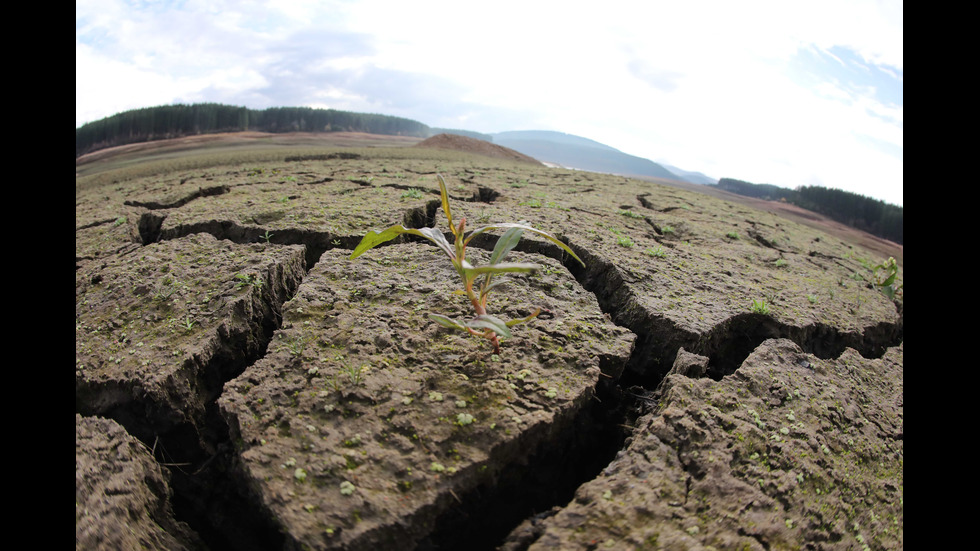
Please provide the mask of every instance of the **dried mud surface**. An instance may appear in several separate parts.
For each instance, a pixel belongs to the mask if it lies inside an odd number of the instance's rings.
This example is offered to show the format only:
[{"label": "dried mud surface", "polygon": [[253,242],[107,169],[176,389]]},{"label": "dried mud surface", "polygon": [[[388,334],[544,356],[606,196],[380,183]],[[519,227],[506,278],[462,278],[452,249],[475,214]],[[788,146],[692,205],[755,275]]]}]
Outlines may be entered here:
[{"label": "dried mud surface", "polygon": [[[284,154],[279,160],[157,171],[155,175],[106,177],[76,184],[76,548],[245,549],[891,549],[903,547],[903,304],[889,300],[870,283],[871,267],[885,259],[848,242],[770,213],[685,190],[617,176],[570,171],[445,150],[375,147]],[[467,228],[520,220],[557,235],[585,261],[584,268],[548,241],[525,235],[512,260],[538,263],[538,272],[516,276],[490,300],[489,312],[510,320],[543,308],[539,319],[517,326],[496,357],[487,342],[444,328],[426,316],[430,312],[462,319],[470,314],[453,268],[429,242],[400,238],[352,260],[349,253],[366,232],[397,225],[446,228],[435,174],[448,178],[454,219],[467,218]],[[485,260],[494,238],[480,236],[470,244],[471,261]]]}]

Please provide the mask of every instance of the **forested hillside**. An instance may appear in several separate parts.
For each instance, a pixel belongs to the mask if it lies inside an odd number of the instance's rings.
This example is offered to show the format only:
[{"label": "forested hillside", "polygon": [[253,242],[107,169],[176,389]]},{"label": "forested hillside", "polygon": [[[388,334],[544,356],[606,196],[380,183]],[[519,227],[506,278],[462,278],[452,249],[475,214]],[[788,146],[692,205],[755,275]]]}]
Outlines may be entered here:
[{"label": "forested hillside", "polygon": [[348,131],[377,134],[428,137],[431,129],[426,125],[413,120],[392,116],[303,107],[280,107],[261,110],[213,103],[186,105],[181,104],[137,109],[124,112],[76,128],[76,157],[99,149],[132,143],[220,132],[254,131],[278,133],[283,132],[315,132]]},{"label": "forested hillside", "polygon": [[756,184],[729,178],[721,178],[716,187],[741,195],[770,200],[782,200],[808,210],[822,214],[842,223],[903,245],[903,207],[894,205],[858,194],[841,190],[814,186],[803,186],[794,190],[769,184]]}]

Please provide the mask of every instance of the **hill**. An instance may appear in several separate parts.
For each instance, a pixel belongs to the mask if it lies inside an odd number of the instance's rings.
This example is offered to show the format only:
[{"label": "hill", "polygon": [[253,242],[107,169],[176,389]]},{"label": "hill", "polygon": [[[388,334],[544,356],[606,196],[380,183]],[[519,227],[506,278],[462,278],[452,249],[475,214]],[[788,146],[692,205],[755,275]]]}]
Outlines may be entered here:
[{"label": "hill", "polygon": [[665,163],[661,162],[661,166],[674,173],[681,179],[695,184],[706,185],[717,184],[717,179],[708,176],[700,172],[694,171],[687,171]]},{"label": "hill", "polygon": [[420,147],[458,151],[477,154],[495,158],[531,163],[541,165],[539,161],[529,156],[509,148],[480,139],[458,134],[442,133],[426,139],[416,144],[415,147]]},{"label": "hill", "polygon": [[730,178],[722,178],[715,184],[708,186],[744,196],[793,204],[807,210],[827,216],[832,219],[849,226],[898,243],[903,245],[904,233],[903,207],[886,203],[881,200],[842,190],[815,186],[802,186],[796,189],[789,189],[770,184],[756,184]]},{"label": "hill", "polygon": [[292,133],[297,132],[319,133],[342,132],[426,138],[431,135],[431,129],[425,124],[409,119],[393,116],[304,107],[274,107],[260,110],[214,103],[180,104],[151,107],[126,111],[84,125],[76,129],[76,158],[109,147],[189,136],[236,132]]},{"label": "hill", "polygon": [[559,132],[536,131],[511,131],[492,134],[494,143],[505,146],[545,162],[568,168],[604,173],[657,178],[675,180],[683,178],[651,160],[624,153],[614,148],[589,139]]}]

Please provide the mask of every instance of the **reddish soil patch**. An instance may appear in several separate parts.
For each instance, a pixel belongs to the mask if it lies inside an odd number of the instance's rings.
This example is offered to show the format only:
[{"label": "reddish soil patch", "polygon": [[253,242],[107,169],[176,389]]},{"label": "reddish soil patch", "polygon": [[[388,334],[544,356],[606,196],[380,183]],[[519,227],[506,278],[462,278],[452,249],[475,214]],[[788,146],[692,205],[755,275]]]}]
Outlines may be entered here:
[{"label": "reddish soil patch", "polygon": [[467,152],[497,158],[540,164],[537,160],[514,150],[485,141],[460,135],[446,134],[439,134],[416,144],[417,147],[444,149]]}]

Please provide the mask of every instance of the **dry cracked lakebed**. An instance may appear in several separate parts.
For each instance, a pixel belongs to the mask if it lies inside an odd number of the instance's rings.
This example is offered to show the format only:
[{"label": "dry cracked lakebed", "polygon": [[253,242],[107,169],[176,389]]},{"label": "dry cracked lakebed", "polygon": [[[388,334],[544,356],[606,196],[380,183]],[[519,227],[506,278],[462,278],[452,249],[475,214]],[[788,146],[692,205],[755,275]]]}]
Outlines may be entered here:
[{"label": "dry cracked lakebed", "polygon": [[[76,548],[81,549],[893,549],[903,547],[903,308],[874,287],[872,268],[884,259],[812,229],[706,195],[631,179],[413,148],[377,148],[145,174],[76,183]],[[424,241],[400,238],[350,260],[351,251],[365,233],[395,225],[446,228],[435,174],[446,175],[455,216],[471,227],[519,220],[556,235],[584,260],[584,268],[548,241],[526,235],[509,260],[538,264],[535,273],[515,275],[490,298],[489,312],[508,320],[542,309],[540,317],[516,327],[495,356],[489,343],[431,321],[428,312],[463,319],[470,315],[455,271],[439,250]],[[495,238],[485,234],[470,243],[470,262],[485,263]]]}]

